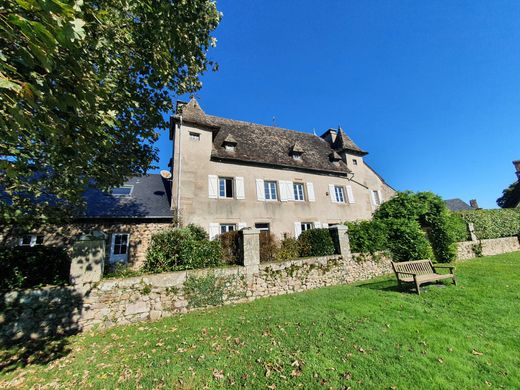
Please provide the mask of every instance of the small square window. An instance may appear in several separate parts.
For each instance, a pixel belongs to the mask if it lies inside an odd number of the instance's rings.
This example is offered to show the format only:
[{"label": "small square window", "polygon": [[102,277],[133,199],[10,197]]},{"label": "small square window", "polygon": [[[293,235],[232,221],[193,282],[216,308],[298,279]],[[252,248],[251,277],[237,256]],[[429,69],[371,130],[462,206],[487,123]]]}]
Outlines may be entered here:
[{"label": "small square window", "polygon": [[303,183],[293,183],[294,195],[295,201],[303,201],[305,200],[304,193],[304,187]]},{"label": "small square window", "polygon": [[265,181],[264,184],[265,196],[265,200],[271,201],[275,201],[278,199],[277,196],[277,189],[276,182],[274,181]]},{"label": "small square window", "polygon": [[237,230],[236,229],[236,225],[234,224],[220,224],[220,232],[221,234],[233,231]]},{"label": "small square window", "polygon": [[353,165],[358,165],[357,159],[353,159],[353,161],[352,159]]},{"label": "small square window", "polygon": [[125,186],[114,188],[111,191],[112,196],[117,197],[128,197],[132,194],[133,190],[133,186],[129,185],[123,185]]},{"label": "small square window", "polygon": [[231,178],[219,178],[219,197],[222,198],[233,198],[233,179]]},{"label": "small square window", "polygon": [[302,222],[301,225],[301,230],[302,232],[308,230],[313,229],[314,226],[312,222]]},{"label": "small square window", "polygon": [[200,141],[200,134],[198,133],[193,132],[189,132],[189,137],[191,141]]},{"label": "small square window", "polygon": [[335,191],[335,195],[336,201],[338,203],[345,203],[345,201],[344,188],[341,186],[336,186],[334,187]]},{"label": "small square window", "polygon": [[231,152],[235,151],[236,148],[235,145],[232,145],[229,144],[225,145],[225,150],[227,151],[231,151]]}]

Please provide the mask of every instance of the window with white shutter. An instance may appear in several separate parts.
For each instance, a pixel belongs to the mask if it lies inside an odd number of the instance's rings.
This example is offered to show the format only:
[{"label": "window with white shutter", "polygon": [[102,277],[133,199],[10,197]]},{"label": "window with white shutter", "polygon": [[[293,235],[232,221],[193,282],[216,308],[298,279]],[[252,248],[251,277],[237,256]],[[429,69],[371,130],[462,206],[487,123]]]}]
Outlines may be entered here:
[{"label": "window with white shutter", "polygon": [[243,177],[235,177],[236,197],[236,199],[245,199],[244,179]]},{"label": "window with white shutter", "polygon": [[307,182],[307,191],[308,201],[311,202],[315,202],[315,196],[314,187],[312,182]]},{"label": "window with white shutter", "polygon": [[209,236],[210,240],[214,240],[219,234],[219,224],[217,223],[210,223],[209,226]]},{"label": "window with white shutter", "polygon": [[294,225],[294,230],[295,238],[297,239],[301,233],[302,231],[301,222],[295,222]]},{"label": "window with white shutter", "polygon": [[335,191],[335,186],[331,184],[329,184],[329,192],[330,198],[332,203],[337,203],[337,201]]},{"label": "window with white shutter", "polygon": [[351,204],[355,203],[355,200],[352,187],[350,186],[346,186],[348,201]]},{"label": "window with white shutter", "polygon": [[241,222],[239,223],[238,224],[238,230],[240,230],[248,226],[247,225],[245,222]]},{"label": "window with white shutter", "polygon": [[293,182],[289,181],[287,181],[286,184],[287,185],[288,199],[290,201],[295,201],[295,189],[293,185]]},{"label": "window with white shutter", "polygon": [[293,183],[293,187],[292,185],[294,196],[294,200],[297,201],[303,201],[305,200],[304,193],[304,187],[303,183]]},{"label": "window with white shutter", "polygon": [[286,181],[279,181],[280,195],[280,201],[285,202],[288,200],[288,194]]},{"label": "window with white shutter", "polygon": [[265,194],[264,183],[263,179],[256,179],[257,198],[257,199],[261,201],[265,201]]},{"label": "window with white shutter", "polygon": [[216,175],[208,175],[208,197],[211,199],[217,199],[218,197],[218,176]]},{"label": "window with white shutter", "polygon": [[322,227],[322,226],[321,222],[314,222],[314,228],[318,229]]}]

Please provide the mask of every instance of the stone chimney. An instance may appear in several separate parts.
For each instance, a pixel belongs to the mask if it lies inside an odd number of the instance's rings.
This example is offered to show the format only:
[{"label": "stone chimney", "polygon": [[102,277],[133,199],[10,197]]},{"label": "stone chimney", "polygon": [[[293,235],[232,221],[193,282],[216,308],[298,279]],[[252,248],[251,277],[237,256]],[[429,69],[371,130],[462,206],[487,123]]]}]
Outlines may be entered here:
[{"label": "stone chimney", "polygon": [[474,209],[480,209],[480,208],[476,199],[471,199],[469,202],[471,207]]},{"label": "stone chimney", "polygon": [[519,181],[520,181],[520,160],[516,160],[512,162],[515,167],[516,171],[516,174]]}]

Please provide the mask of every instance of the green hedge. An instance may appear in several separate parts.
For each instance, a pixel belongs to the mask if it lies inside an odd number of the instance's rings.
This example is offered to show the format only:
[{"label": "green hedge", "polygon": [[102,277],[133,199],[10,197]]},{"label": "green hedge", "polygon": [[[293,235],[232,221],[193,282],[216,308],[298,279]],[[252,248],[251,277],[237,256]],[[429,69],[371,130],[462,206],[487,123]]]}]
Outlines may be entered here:
[{"label": "green hedge", "polygon": [[335,253],[335,248],[334,243],[330,234],[329,229],[310,229],[305,231],[301,233],[298,239],[299,244],[300,248],[300,256],[304,257],[317,256],[322,256],[331,255]]},{"label": "green hedge", "polygon": [[48,284],[57,285],[67,284],[69,279],[70,267],[71,260],[64,249],[55,247],[41,246],[33,247],[4,247],[0,248],[0,290],[8,290],[16,288],[30,288]]},{"label": "green hedge", "polygon": [[222,264],[222,251],[219,241],[210,241],[202,237],[193,227],[189,227],[162,231],[153,235],[151,241],[143,268],[145,272],[157,273],[199,268],[214,267]]},{"label": "green hedge", "polygon": [[494,209],[492,210],[479,210],[463,211],[456,213],[460,218],[467,223],[474,223],[475,233],[478,239],[489,239],[520,235],[520,209]]},{"label": "green hedge", "polygon": [[371,254],[388,249],[387,230],[385,223],[378,220],[374,220],[370,221],[347,222],[351,251],[355,253],[369,253]]}]

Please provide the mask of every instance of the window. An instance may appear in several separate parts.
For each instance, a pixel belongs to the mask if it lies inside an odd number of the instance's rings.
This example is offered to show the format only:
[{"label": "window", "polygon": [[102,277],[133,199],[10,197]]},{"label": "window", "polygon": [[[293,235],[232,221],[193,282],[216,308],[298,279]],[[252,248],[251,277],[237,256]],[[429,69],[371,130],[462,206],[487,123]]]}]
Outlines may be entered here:
[{"label": "window", "polygon": [[296,201],[303,201],[305,200],[304,193],[304,187],[303,183],[293,183],[294,195],[295,202]]},{"label": "window", "polygon": [[310,229],[313,229],[314,226],[312,222],[302,222],[301,225],[301,230],[302,232]]},{"label": "window", "polygon": [[270,231],[270,227],[269,223],[255,223],[255,229],[257,229],[261,231],[265,231],[269,232]]},{"label": "window", "polygon": [[302,159],[302,158],[301,154],[292,154],[293,159],[299,161],[303,160]]},{"label": "window", "polygon": [[42,245],[43,243],[44,237],[43,235],[29,234],[30,235],[25,235],[19,239],[19,246],[28,246],[32,247],[36,245]]},{"label": "window", "polygon": [[133,187],[135,186],[129,185],[123,185],[125,186],[114,188],[111,191],[112,196],[117,197],[130,197],[131,193],[132,195]]},{"label": "window", "polygon": [[336,202],[341,203],[345,203],[345,201],[344,188],[341,186],[335,186],[334,188],[336,200]]},{"label": "window", "polygon": [[200,134],[198,133],[193,132],[189,132],[189,137],[191,141],[200,141]]},{"label": "window", "polygon": [[127,262],[128,258],[129,240],[129,233],[113,233],[112,236],[111,248],[110,257],[110,262],[114,263],[117,262]]},{"label": "window", "polygon": [[372,193],[373,201],[375,205],[380,205],[381,203],[380,194],[379,196],[379,191],[375,190],[373,190]]},{"label": "window", "polygon": [[265,199],[266,200],[274,201],[277,200],[277,191],[276,182],[274,181],[264,181]]},{"label": "window", "polygon": [[352,159],[353,165],[357,165],[358,164],[357,159],[353,159],[353,161]]},{"label": "window", "polygon": [[236,229],[236,225],[234,224],[220,224],[220,232],[221,234],[233,231],[237,230]]},{"label": "window", "polygon": [[219,197],[222,198],[233,198],[233,179],[231,178],[219,178]]},{"label": "window", "polygon": [[228,151],[234,152],[236,148],[235,145],[226,144],[225,146],[225,150]]}]

